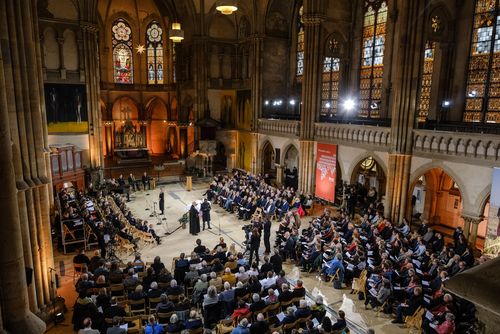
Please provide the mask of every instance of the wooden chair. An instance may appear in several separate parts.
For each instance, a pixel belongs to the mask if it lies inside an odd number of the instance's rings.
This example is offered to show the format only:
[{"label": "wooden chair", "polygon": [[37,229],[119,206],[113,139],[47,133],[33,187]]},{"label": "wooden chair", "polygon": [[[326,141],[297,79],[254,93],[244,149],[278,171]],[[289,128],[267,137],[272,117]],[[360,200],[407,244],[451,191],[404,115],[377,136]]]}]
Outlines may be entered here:
[{"label": "wooden chair", "polygon": [[334,281],[339,279],[340,278],[339,275],[340,269],[337,269],[335,273],[336,274],[331,275],[327,275],[325,279],[325,282],[331,282],[332,280]]},{"label": "wooden chair", "polygon": [[195,329],[190,329],[189,332],[191,334],[202,334],[204,330],[204,328],[202,327]]},{"label": "wooden chair", "polygon": [[169,295],[167,296],[169,300],[173,302],[174,304],[178,303],[178,302],[180,298],[180,296],[178,295]]},{"label": "wooden chair", "polygon": [[129,325],[129,328],[127,330],[127,334],[131,334],[130,333],[136,334],[143,333],[142,326],[142,320],[140,316],[131,316],[129,317],[123,317],[123,322],[129,323],[130,324],[132,323],[136,326],[130,327]]},{"label": "wooden chair", "polygon": [[283,326],[281,325],[273,327],[271,327],[269,328],[269,332],[272,333],[276,332],[279,333],[283,333]]},{"label": "wooden chair", "polygon": [[170,283],[162,282],[158,282],[158,288],[163,291],[165,291],[169,286],[170,288]]},{"label": "wooden chair", "polygon": [[306,322],[311,319],[312,315],[309,315],[309,316],[301,318],[299,318],[295,321],[296,325],[296,327],[302,328],[300,327],[305,327]]},{"label": "wooden chair", "polygon": [[225,334],[229,333],[235,328],[235,324],[233,319],[223,319],[219,321],[219,322],[216,326],[216,333],[219,334]]},{"label": "wooden chair", "polygon": [[296,328],[296,325],[297,321],[294,322],[282,325],[282,330],[284,334],[286,334],[290,332],[291,332],[292,329]]},{"label": "wooden chair", "polygon": [[387,298],[381,306],[378,306],[377,310],[376,311],[376,316],[378,317],[381,311],[384,313],[384,310],[388,303],[390,298]]},{"label": "wooden chair", "polygon": [[280,304],[281,312],[286,312],[286,309],[293,304],[293,299],[289,300],[291,301],[281,302]]},{"label": "wooden chair", "polygon": [[265,309],[265,313],[264,311],[262,312],[266,320],[269,320],[269,318],[274,316],[279,313],[280,307],[281,307],[280,303],[269,304]]},{"label": "wooden chair", "polygon": [[367,277],[367,273],[366,269],[362,271],[359,278],[354,278],[352,288],[353,286],[353,293],[356,294],[362,293],[364,298],[366,298],[366,294],[365,289]]},{"label": "wooden chair", "polygon": [[125,288],[123,284],[114,284],[110,286],[111,296],[113,296],[117,298],[118,300],[122,300],[126,299],[125,290]]},{"label": "wooden chair", "polygon": [[159,297],[155,298],[149,298],[148,301],[148,308],[149,314],[153,314],[156,313],[156,306],[159,302],[160,304],[161,298]]},{"label": "wooden chair", "polygon": [[295,297],[292,299],[292,303],[297,306],[299,305],[300,300],[305,299],[305,297]]},{"label": "wooden chair", "polygon": [[81,277],[82,271],[84,264],[73,263],[74,272],[73,279],[73,283],[75,282],[75,278],[78,277],[78,280]]},{"label": "wooden chair", "polygon": [[413,315],[405,317],[405,327],[410,328],[408,329],[414,328],[420,331],[422,327],[422,318],[425,311],[425,308],[421,307],[419,307],[414,313]]},{"label": "wooden chair", "polygon": [[[146,305],[145,300],[143,297],[142,299],[136,300],[129,300],[128,302],[129,308],[129,312],[130,316],[138,315],[142,315],[146,314]],[[136,309],[132,309],[133,306],[142,306],[142,308]]]},{"label": "wooden chair", "polygon": [[[157,312],[156,315],[158,319],[158,323],[163,324],[168,324],[172,315],[175,314],[175,311],[171,311],[173,312]],[[151,310],[150,309],[150,314],[152,314]]]}]

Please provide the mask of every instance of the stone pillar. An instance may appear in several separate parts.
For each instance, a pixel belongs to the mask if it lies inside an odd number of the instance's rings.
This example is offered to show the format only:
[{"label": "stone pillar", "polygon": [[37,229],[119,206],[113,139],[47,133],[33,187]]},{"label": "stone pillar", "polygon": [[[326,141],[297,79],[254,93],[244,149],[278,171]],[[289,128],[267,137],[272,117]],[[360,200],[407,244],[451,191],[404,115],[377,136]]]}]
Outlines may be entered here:
[{"label": "stone pillar", "polygon": [[[20,113],[25,113],[24,107],[29,110],[31,99],[39,98],[39,90],[26,91],[19,91],[20,85],[13,86],[13,77],[19,78],[20,72],[28,72],[27,65],[33,61],[33,56],[36,49],[33,40],[35,33],[32,24],[36,19],[31,15],[33,10],[32,3],[28,0],[5,0],[0,3],[0,38],[2,42],[0,46],[0,86],[4,88],[0,90],[0,157],[0,180],[2,187],[0,194],[0,212],[2,212],[0,242],[0,289],[2,293],[2,306],[9,306],[2,309],[2,318],[5,322],[4,327],[7,332],[16,333],[44,333],[46,324],[40,319],[30,312],[24,267],[22,231],[17,198],[16,174],[14,170],[14,162],[13,149],[16,144],[13,140],[13,136],[18,134],[11,122],[17,120],[10,117],[21,109]],[[18,43],[24,43],[24,47],[17,51]],[[37,83],[37,75],[33,82]]]},{"label": "stone pillar", "polygon": [[59,70],[61,79],[65,80],[66,78],[66,72],[64,60],[64,54],[63,50],[64,44],[64,38],[60,37],[58,37],[57,40],[59,47],[60,68]]},{"label": "stone pillar", "polygon": [[391,118],[391,145],[389,153],[389,160],[388,179],[386,193],[385,215],[389,217],[393,223],[397,223],[406,215],[407,202],[409,198],[409,186],[411,159],[413,140],[413,128],[417,103],[417,93],[421,60],[423,56],[424,43],[422,33],[424,29],[425,16],[420,14],[424,12],[425,2],[417,0],[397,0],[394,7],[399,9],[394,24],[394,41],[393,60],[391,64],[384,64],[392,67],[392,71],[386,71],[391,74],[389,79],[392,85],[391,95],[389,101],[389,114]]},{"label": "stone pillar", "polygon": [[279,187],[280,186],[283,184],[283,166],[278,164],[275,164],[276,170],[276,183]]},{"label": "stone pillar", "polygon": [[[85,79],[87,90],[87,102],[89,129],[89,145],[90,167],[94,169],[101,169],[104,164],[102,132],[102,119],[100,111],[100,81],[99,60],[98,37],[98,26],[94,22],[98,19],[91,16],[90,12],[88,18],[83,18],[89,21],[82,21],[80,24],[82,31],[82,37],[84,48],[84,55],[83,59],[85,72]],[[89,5],[91,8],[93,5]]]},{"label": "stone pillar", "polygon": [[[476,217],[465,215],[461,215],[464,220],[464,235],[467,239],[470,246],[471,245],[474,250],[476,246],[478,227],[478,226],[481,222],[483,219],[483,217]],[[469,234],[469,230],[470,228],[470,232]]]},{"label": "stone pillar", "polygon": [[323,68],[322,43],[322,29],[321,24],[324,19],[322,11],[324,5],[322,1],[314,0],[304,0],[304,7],[303,21],[304,25],[304,72],[302,84],[302,103],[301,116],[299,162],[300,160],[298,189],[307,193],[313,193],[314,189],[314,168],[315,164],[314,143],[314,128],[316,119],[321,106],[321,78],[320,74]]}]

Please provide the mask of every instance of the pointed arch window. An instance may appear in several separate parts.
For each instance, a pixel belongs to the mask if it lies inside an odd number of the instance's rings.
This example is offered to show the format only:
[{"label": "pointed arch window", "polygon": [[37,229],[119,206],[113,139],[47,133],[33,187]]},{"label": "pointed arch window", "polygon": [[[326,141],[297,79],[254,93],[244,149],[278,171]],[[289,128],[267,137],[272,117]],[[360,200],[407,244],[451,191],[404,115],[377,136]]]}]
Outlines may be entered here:
[{"label": "pointed arch window", "polygon": [[157,21],[152,21],[148,26],[146,32],[146,38],[147,44],[146,48],[147,56],[147,72],[148,84],[164,84],[164,76],[165,70],[163,52],[163,42],[162,38],[163,34],[163,31],[160,25]]},{"label": "pointed arch window", "polygon": [[297,34],[296,57],[296,78],[297,82],[302,82],[302,79],[304,71],[304,37],[303,14],[303,6],[300,6],[299,10],[297,30]]},{"label": "pointed arch window", "polygon": [[337,113],[338,104],[340,73],[340,59],[337,55],[339,42],[333,37],[328,40],[327,49],[323,64],[322,79],[321,104],[320,118],[324,119],[330,117],[335,117]]},{"label": "pointed arch window", "polygon": [[424,55],[424,60],[421,79],[419,95],[418,110],[417,118],[418,122],[425,122],[429,114],[430,103],[432,83],[432,79],[434,63],[435,51],[435,42],[427,41],[425,46]]},{"label": "pointed arch window", "polygon": [[113,59],[114,81],[115,83],[124,84],[133,84],[133,63],[132,40],[132,31],[128,23],[119,17],[112,25],[112,37]]},{"label": "pointed arch window", "polygon": [[477,122],[500,123],[500,7],[499,0],[477,0],[475,3],[475,10],[473,20],[473,31],[468,70],[465,108],[463,118],[464,122]]},{"label": "pointed arch window", "polygon": [[360,107],[359,116],[367,118],[376,118],[380,117],[380,105],[382,97],[383,63],[386,33],[387,13],[387,5],[386,1],[376,0],[365,0],[363,28],[363,40],[361,60],[360,85]]}]

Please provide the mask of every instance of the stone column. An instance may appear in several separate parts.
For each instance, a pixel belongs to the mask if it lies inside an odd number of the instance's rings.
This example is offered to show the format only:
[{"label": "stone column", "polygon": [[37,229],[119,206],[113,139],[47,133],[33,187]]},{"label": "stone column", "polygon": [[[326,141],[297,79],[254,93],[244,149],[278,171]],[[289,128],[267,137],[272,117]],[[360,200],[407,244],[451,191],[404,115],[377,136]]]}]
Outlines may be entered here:
[{"label": "stone column", "polygon": [[59,47],[60,68],[59,70],[61,79],[65,80],[66,78],[66,70],[64,60],[64,54],[63,50],[64,42],[64,38],[60,37],[58,37],[57,40]]},{"label": "stone column", "polygon": [[322,1],[314,0],[304,0],[304,7],[303,21],[304,25],[304,72],[302,84],[302,101],[301,116],[299,161],[300,163],[298,189],[307,193],[313,193],[314,189],[314,168],[315,164],[314,139],[314,127],[321,104],[321,78],[320,74],[323,66],[322,52],[323,48],[322,42],[322,29],[321,24],[324,19],[322,12]]},{"label": "stone column", "polygon": [[276,170],[276,183],[279,187],[280,186],[283,184],[283,166],[278,164],[275,164]]},{"label": "stone column", "polygon": [[262,74],[262,62],[263,38],[261,34],[256,34],[251,37],[251,41],[249,59],[249,67],[246,72],[251,73],[251,98],[252,114],[253,116],[251,126],[252,150],[251,173],[255,174],[259,173],[261,167],[259,151],[258,119],[262,116],[262,87],[263,83]]},{"label": "stone column", "polygon": [[[17,198],[16,175],[14,170],[13,141],[11,129],[11,123],[13,119],[9,117],[11,111],[16,112],[21,103],[29,107],[29,97],[24,100],[20,99],[19,92],[14,90],[12,84],[13,76],[22,71],[27,71],[26,67],[20,67],[19,52],[23,52],[30,48],[34,49],[33,40],[25,40],[25,48],[21,50],[13,50],[17,43],[23,40],[25,36],[19,36],[19,29],[26,29],[26,33],[35,36],[31,23],[36,20],[31,15],[31,2],[27,0],[5,0],[0,3],[0,38],[2,42],[0,48],[0,86],[4,88],[0,90],[0,157],[0,179],[3,189],[0,193],[0,212],[2,212],[0,242],[0,288],[2,292],[2,306],[9,306],[2,309],[2,318],[5,322],[5,330],[12,333],[43,333],[45,329],[45,323],[29,311],[28,294],[25,277],[21,225]],[[38,96],[39,90],[29,92],[33,95]],[[28,22],[23,21],[23,16],[29,18]]]},{"label": "stone column", "polygon": [[94,21],[95,18],[89,13],[86,19],[91,21],[82,21],[80,25],[82,32],[82,37],[84,48],[84,55],[83,59],[84,65],[87,96],[88,121],[89,125],[89,145],[90,167],[94,169],[102,169],[104,163],[102,133],[102,118],[100,114],[100,81],[99,60],[98,37],[98,28]]},{"label": "stone column", "polygon": [[[464,235],[467,239],[469,244],[471,245],[474,250],[476,246],[478,227],[478,226],[481,222],[483,219],[483,217],[477,217],[465,215],[461,215],[464,220]],[[470,229],[470,234],[469,231],[469,227]]]},{"label": "stone column", "polygon": [[409,184],[412,148],[413,142],[413,128],[417,103],[417,92],[420,67],[424,46],[422,33],[425,20],[424,11],[425,2],[417,0],[397,0],[395,6],[399,10],[394,23],[394,47],[391,64],[384,64],[393,68],[389,72],[391,77],[389,79],[392,85],[388,114],[391,118],[391,144],[389,154],[389,160],[388,179],[386,193],[385,215],[392,219],[393,224],[398,222],[405,216],[409,195]]}]

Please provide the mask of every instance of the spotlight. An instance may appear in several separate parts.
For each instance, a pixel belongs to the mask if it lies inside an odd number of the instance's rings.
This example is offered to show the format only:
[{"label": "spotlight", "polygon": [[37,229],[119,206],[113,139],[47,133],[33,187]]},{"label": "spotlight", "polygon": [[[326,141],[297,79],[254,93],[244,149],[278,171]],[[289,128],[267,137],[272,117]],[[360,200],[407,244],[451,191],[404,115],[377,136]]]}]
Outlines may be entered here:
[{"label": "spotlight", "polygon": [[445,107],[449,107],[451,104],[452,103],[448,100],[444,100],[446,101],[443,101],[442,106]]},{"label": "spotlight", "polygon": [[378,109],[378,102],[373,102],[370,104],[370,108],[373,110]]},{"label": "spotlight", "polygon": [[326,108],[330,108],[331,107],[331,103],[330,102],[326,102],[325,106]]},{"label": "spotlight", "polygon": [[477,96],[477,90],[473,90],[469,92],[468,95],[469,97],[474,98]]},{"label": "spotlight", "polygon": [[343,104],[344,109],[347,111],[352,111],[350,110],[354,109],[355,105],[355,101],[352,99],[350,98],[346,100]]},{"label": "spotlight", "polygon": [[278,100],[277,103],[277,105],[280,105],[278,106],[282,105],[283,101],[282,100]]},{"label": "spotlight", "polygon": [[292,98],[289,102],[290,105],[294,106],[296,103],[297,102],[293,99]]},{"label": "spotlight", "polygon": [[268,106],[269,104],[269,100],[265,100],[264,103],[265,106]]}]

